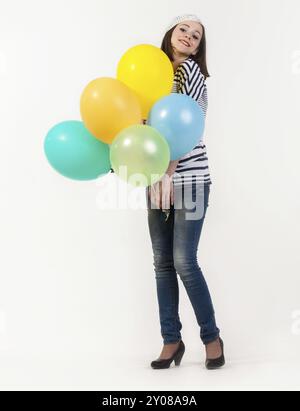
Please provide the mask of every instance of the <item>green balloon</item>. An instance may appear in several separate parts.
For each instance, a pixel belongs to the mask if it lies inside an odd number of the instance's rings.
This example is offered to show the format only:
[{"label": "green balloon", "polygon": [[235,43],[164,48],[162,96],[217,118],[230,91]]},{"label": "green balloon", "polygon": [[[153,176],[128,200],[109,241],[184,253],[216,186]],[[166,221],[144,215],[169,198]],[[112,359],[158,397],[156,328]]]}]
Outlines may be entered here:
[{"label": "green balloon", "polygon": [[130,183],[131,185],[145,187],[149,186],[160,180],[168,168],[170,160],[170,151],[168,142],[155,128],[145,125],[134,125],[122,130],[113,141],[110,148],[110,161],[115,172],[121,179]]},{"label": "green balloon", "polygon": [[49,131],[44,142],[44,148],[45,154],[51,166],[59,173],[68,178],[75,180],[92,180],[108,173],[111,169],[109,149],[108,145],[95,138],[86,128],[82,122],[78,121],[68,121],[57,124]]}]

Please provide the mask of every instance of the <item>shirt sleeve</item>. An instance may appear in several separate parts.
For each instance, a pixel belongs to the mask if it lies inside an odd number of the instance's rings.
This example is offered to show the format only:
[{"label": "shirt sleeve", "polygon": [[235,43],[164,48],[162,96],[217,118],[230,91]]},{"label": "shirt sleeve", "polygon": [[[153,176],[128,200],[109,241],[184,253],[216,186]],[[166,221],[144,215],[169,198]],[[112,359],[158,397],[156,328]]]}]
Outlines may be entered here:
[{"label": "shirt sleeve", "polygon": [[189,96],[198,102],[205,90],[205,79],[197,63],[193,61],[184,61],[180,66],[176,74],[177,78],[178,86],[178,93],[185,94]]}]

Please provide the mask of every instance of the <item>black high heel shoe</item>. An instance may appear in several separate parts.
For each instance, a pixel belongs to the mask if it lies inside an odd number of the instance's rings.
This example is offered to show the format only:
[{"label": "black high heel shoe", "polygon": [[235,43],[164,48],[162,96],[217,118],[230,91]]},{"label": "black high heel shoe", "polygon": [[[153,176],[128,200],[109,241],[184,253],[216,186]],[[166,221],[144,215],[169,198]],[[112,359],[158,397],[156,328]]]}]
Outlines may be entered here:
[{"label": "black high heel shoe", "polygon": [[223,340],[220,338],[219,338],[221,346],[222,351],[222,355],[219,357],[215,359],[207,359],[205,364],[207,369],[210,370],[215,370],[220,368],[224,366],[225,365],[224,346]]},{"label": "black high heel shoe", "polygon": [[164,369],[169,368],[171,364],[174,360],[175,366],[179,366],[181,362],[183,355],[185,351],[185,346],[182,340],[181,340],[179,345],[177,349],[171,358],[167,359],[156,360],[151,362],[151,367],[154,369]]}]

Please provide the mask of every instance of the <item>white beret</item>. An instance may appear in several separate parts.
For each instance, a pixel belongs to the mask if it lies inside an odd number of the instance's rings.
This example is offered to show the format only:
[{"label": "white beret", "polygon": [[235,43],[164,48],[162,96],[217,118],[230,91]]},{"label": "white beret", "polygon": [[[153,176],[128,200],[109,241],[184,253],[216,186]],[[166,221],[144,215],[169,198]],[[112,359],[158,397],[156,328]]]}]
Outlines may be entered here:
[{"label": "white beret", "polygon": [[166,32],[170,30],[175,26],[176,26],[180,23],[184,22],[185,21],[194,21],[199,23],[202,24],[201,20],[195,15],[191,14],[186,14],[184,15],[183,15],[175,17],[167,28]]}]

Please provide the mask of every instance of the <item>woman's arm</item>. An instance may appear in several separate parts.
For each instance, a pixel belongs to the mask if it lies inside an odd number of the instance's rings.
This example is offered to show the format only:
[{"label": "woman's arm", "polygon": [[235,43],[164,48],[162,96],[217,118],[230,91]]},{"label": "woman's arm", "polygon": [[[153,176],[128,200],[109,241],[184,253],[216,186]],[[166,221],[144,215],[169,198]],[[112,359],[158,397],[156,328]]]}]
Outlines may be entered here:
[{"label": "woman's arm", "polygon": [[175,161],[170,161],[169,166],[166,172],[166,174],[167,174],[171,177],[174,173],[177,167],[179,160],[173,160]]},{"label": "woman's arm", "polygon": [[180,68],[178,71],[179,93],[188,95],[196,101],[198,102],[205,88],[205,76],[201,73],[200,68],[196,62],[192,61],[186,61],[181,64]]}]

